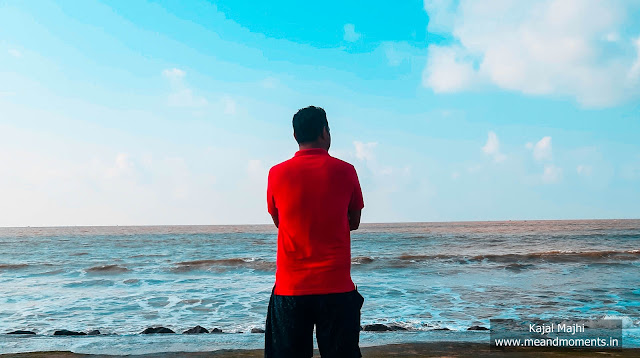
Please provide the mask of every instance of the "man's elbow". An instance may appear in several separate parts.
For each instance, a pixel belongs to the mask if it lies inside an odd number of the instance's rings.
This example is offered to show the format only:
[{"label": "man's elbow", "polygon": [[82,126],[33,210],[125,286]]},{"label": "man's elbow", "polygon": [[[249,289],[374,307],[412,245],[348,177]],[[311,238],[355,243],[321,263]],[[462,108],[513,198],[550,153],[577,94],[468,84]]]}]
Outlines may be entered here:
[{"label": "man's elbow", "polygon": [[348,214],[348,219],[350,231],[357,230],[359,227],[361,216],[361,211],[359,210],[357,211],[349,211]]}]

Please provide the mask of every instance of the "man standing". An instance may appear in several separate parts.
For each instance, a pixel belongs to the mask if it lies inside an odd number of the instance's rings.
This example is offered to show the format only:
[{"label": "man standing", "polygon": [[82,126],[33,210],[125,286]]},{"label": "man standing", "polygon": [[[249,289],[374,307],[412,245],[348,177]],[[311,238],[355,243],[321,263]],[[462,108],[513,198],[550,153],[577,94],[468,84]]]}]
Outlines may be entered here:
[{"label": "man standing", "polygon": [[360,312],[364,299],[358,292],[350,276],[351,255],[350,240],[350,230],[356,230],[360,222],[361,210],[364,206],[361,190],[355,169],[352,165],[328,155],[331,140],[326,114],[322,108],[311,106],[299,110],[293,117],[294,137],[300,146],[294,157],[271,168],[269,174],[267,194],[268,209],[278,230],[276,270],[275,284],[271,294],[267,313],[265,339],[265,358],[305,358],[313,356],[313,329],[315,324],[318,347],[323,358],[361,358],[359,346]]}]

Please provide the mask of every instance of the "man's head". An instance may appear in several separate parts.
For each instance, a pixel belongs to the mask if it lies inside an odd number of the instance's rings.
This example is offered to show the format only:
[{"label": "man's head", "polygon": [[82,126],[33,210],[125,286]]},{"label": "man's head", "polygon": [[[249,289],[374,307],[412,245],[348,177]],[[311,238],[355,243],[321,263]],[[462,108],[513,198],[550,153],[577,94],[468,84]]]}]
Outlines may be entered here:
[{"label": "man's head", "polygon": [[332,141],[329,133],[329,128],[326,113],[321,107],[309,106],[298,111],[293,117],[293,121],[294,137],[298,143],[301,149],[320,148],[328,150]]}]

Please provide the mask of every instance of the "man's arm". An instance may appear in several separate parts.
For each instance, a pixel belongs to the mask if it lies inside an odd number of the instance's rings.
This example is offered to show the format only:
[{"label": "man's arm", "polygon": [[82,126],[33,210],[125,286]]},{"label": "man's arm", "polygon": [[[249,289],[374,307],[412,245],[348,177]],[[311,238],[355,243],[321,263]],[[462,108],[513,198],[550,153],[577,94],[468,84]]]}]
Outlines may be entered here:
[{"label": "man's arm", "polygon": [[272,170],[270,170],[268,175],[267,196],[267,203],[268,211],[272,217],[274,223],[277,229],[279,226],[279,219],[278,210],[276,205],[273,191],[272,182],[273,177],[272,174]]},{"label": "man's arm", "polygon": [[361,216],[361,210],[349,210],[348,213],[348,219],[349,223],[350,231],[357,230],[359,227]]},{"label": "man's arm", "polygon": [[355,168],[351,165],[351,173],[352,177],[353,189],[350,200],[348,208],[348,219],[350,231],[357,230],[359,226],[361,218],[361,212],[364,206],[364,200],[363,202],[362,192]]},{"label": "man's arm", "polygon": [[[276,212],[271,214],[273,221],[277,229],[278,227],[279,229],[279,218],[277,210]],[[359,223],[359,218],[358,221]]]}]

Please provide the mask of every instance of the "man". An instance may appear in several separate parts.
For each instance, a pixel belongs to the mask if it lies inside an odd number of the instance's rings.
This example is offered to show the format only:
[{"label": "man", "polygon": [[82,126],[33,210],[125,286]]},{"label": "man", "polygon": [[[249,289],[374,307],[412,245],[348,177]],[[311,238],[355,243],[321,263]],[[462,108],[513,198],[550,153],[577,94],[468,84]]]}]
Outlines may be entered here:
[{"label": "man", "polygon": [[351,253],[350,246],[350,231],[358,228],[364,203],[355,168],[350,164],[328,155],[331,139],[326,114],[322,108],[311,106],[300,110],[293,117],[294,137],[300,146],[294,157],[271,168],[269,174],[267,194],[268,210],[278,231],[275,286],[272,291],[267,313],[265,339],[265,358],[307,358],[313,356],[313,331],[315,323],[319,351],[323,358],[361,358],[359,343],[360,312],[364,299],[358,292],[350,276]]}]

